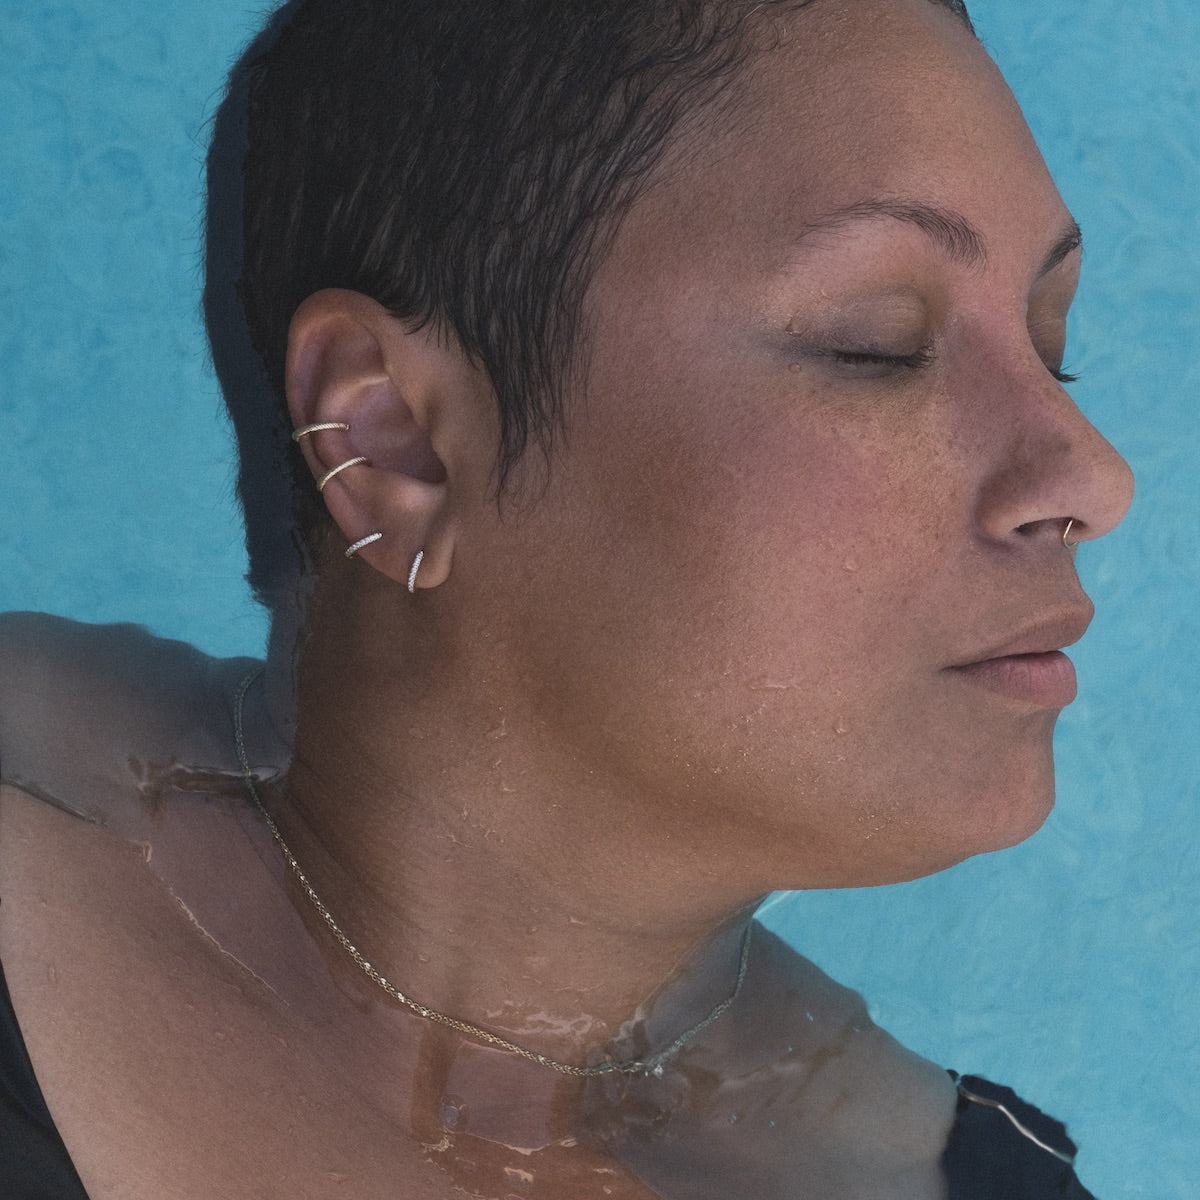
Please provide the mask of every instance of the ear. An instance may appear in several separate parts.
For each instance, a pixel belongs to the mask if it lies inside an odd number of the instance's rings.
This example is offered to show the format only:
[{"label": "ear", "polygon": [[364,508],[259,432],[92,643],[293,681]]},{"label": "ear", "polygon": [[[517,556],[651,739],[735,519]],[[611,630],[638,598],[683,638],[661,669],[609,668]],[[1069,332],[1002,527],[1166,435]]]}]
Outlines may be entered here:
[{"label": "ear", "polygon": [[[478,407],[482,371],[429,327],[414,331],[365,294],[332,288],[311,295],[296,312],[290,326],[286,378],[288,404],[294,428],[321,423],[345,424],[349,429],[324,429],[298,439],[316,485],[326,479],[322,498],[348,545],[376,532],[384,535],[359,551],[358,556],[389,578],[405,584],[417,551],[424,551],[416,586],[429,589],[445,581],[452,568],[456,531],[451,500],[454,471],[463,460],[462,430],[479,428],[462,409]],[[360,458],[366,460],[331,474],[338,466]]]}]

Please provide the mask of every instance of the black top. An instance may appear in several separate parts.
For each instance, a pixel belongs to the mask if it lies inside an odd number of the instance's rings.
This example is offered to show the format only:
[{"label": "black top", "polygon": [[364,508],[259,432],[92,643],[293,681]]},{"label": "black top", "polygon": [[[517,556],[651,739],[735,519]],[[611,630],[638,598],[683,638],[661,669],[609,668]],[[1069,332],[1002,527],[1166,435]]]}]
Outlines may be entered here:
[{"label": "black top", "polygon": [[89,1200],[50,1116],[32,1068],[12,1007],[3,971],[0,965],[0,1195],[7,1200]]},{"label": "black top", "polygon": [[1011,1090],[974,1076],[956,1077],[959,1093],[957,1113],[941,1163],[948,1182],[948,1200],[1096,1200],[1080,1182],[1072,1169],[1077,1147],[1067,1136],[1065,1126],[1017,1097]]},{"label": "black top", "polygon": [[[1074,1160],[1075,1147],[1066,1136],[1065,1127],[1026,1104],[1008,1089],[971,1076],[960,1079],[958,1112],[943,1158],[950,1200],[1096,1200],[1079,1182],[1068,1160]],[[44,1102],[16,1020],[0,965],[0,1195],[6,1200],[89,1200]]]}]

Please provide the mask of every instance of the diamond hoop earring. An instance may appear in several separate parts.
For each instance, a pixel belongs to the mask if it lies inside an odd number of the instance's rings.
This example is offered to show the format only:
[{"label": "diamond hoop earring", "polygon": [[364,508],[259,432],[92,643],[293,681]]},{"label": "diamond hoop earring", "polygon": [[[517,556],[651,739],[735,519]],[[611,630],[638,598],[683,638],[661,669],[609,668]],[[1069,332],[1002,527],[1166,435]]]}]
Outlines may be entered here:
[{"label": "diamond hoop earring", "polygon": [[424,556],[424,552],[422,548],[417,553],[413,561],[407,580],[407,589],[410,594],[414,594],[417,576]]},{"label": "diamond hoop earring", "polygon": [[353,558],[361,549],[377,541],[381,540],[384,536],[382,532],[374,532],[356,541],[346,548],[344,554],[346,558]]}]

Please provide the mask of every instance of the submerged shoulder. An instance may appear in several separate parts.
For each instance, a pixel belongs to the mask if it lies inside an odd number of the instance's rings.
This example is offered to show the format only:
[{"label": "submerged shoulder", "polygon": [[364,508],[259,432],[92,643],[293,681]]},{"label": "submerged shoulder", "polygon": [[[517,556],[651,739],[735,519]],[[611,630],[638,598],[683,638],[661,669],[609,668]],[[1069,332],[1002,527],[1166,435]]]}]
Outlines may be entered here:
[{"label": "submerged shoulder", "polygon": [[[132,623],[87,623],[39,611],[0,612],[0,664],[6,673],[0,677],[0,687],[7,693],[12,679],[7,672],[55,670],[83,679],[90,675],[128,674],[133,671],[152,669],[169,683],[174,676],[184,683],[198,674],[211,672],[213,664],[236,663],[252,665],[255,659],[215,659],[186,642],[157,636],[144,626]],[[152,682],[147,674],[143,681]]]},{"label": "submerged shoulder", "polygon": [[226,771],[237,770],[230,723],[230,702],[238,681],[257,666],[253,659],[216,659],[183,642],[158,637],[134,624],[93,625],[39,613],[0,613],[0,780],[59,807],[107,823],[128,795],[145,791],[157,775],[197,767]]}]

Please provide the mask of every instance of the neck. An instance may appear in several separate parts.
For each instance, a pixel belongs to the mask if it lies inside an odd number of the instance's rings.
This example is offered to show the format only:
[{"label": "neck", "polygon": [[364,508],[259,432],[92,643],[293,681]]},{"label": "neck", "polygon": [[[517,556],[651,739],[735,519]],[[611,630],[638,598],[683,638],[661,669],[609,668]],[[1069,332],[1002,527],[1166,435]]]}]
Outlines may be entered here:
[{"label": "neck", "polygon": [[295,754],[286,787],[264,797],[300,865],[348,938],[397,987],[414,1000],[561,1062],[583,1065],[625,1056],[652,1057],[711,1014],[735,989],[746,928],[758,901],[698,878],[696,849],[646,798],[631,797],[517,733],[537,723],[519,719],[513,705],[483,705],[477,688],[448,687],[446,673],[421,672],[419,652],[402,665],[359,662],[356,670],[349,638],[314,638],[300,680]]}]

